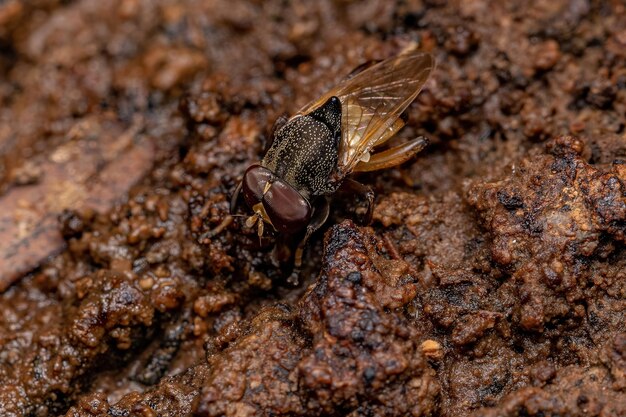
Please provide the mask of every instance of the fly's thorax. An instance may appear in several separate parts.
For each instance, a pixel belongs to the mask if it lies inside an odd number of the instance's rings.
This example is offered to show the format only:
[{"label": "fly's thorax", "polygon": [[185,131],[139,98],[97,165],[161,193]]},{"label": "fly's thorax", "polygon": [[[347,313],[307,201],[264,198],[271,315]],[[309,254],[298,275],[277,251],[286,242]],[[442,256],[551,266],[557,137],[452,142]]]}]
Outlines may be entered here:
[{"label": "fly's thorax", "polygon": [[303,194],[307,196],[314,196],[328,193],[328,179],[337,166],[339,146],[341,135],[341,104],[336,97],[332,97],[322,106],[310,114],[294,117],[275,133],[272,145],[263,159],[262,164]]}]

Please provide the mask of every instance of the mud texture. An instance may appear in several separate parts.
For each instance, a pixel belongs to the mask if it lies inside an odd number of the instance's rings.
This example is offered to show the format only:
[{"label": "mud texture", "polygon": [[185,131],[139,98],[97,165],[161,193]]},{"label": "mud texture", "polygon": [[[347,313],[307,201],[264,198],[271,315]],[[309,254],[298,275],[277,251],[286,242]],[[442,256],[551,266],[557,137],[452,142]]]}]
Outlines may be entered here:
[{"label": "mud texture", "polygon": [[[7,416],[495,416],[626,416],[626,6],[622,0],[532,0],[283,1],[117,0],[107,1],[11,0],[0,3],[0,334],[0,415]],[[245,217],[228,218],[229,198],[246,167],[260,159],[274,121],[314,99],[363,62],[387,58],[414,41],[437,58],[437,70],[408,112],[408,123],[397,142],[424,134],[432,143],[416,160],[394,169],[358,177],[377,192],[373,224],[359,225],[357,196],[338,196],[328,225],[311,240],[298,285],[288,284],[289,268],[274,261],[274,236],[259,241],[255,231],[244,227]]]}]

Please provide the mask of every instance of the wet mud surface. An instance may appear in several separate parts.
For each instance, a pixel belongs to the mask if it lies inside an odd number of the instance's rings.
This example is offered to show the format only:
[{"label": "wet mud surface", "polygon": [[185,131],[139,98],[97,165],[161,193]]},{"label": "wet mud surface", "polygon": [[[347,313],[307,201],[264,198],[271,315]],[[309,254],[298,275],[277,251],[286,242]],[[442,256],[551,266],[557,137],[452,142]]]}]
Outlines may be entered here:
[{"label": "wet mud surface", "polygon": [[[620,416],[626,414],[626,7],[621,0],[448,1],[429,0],[387,1],[110,1],[11,0],[0,3],[0,341],[0,416],[330,416]],[[408,113],[408,124],[397,141],[424,135],[432,142],[416,160],[394,169],[358,177],[377,191],[373,224],[362,227],[351,215],[351,200],[336,201],[331,221],[311,239],[298,286],[287,283],[288,269],[272,260],[272,238],[261,242],[240,216],[226,222],[230,196],[247,165],[259,160],[274,121],[314,99],[360,64],[391,56],[413,40],[436,57],[437,69]]]}]

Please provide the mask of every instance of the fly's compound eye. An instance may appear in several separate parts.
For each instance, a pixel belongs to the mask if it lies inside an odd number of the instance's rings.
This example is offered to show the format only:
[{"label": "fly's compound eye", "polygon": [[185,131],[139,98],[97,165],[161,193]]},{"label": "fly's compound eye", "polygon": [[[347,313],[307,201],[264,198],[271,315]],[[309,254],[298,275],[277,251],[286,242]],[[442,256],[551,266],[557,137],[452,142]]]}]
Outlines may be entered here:
[{"label": "fly's compound eye", "polygon": [[244,198],[248,206],[252,208],[261,203],[270,222],[278,232],[291,234],[301,231],[309,224],[311,216],[311,208],[309,202],[295,189],[285,181],[276,177],[270,170],[259,165],[252,165],[246,171],[243,178],[242,189]]},{"label": "fly's compound eye", "polygon": [[311,208],[309,203],[299,192],[286,182],[280,179],[275,179],[263,197],[263,205],[273,225],[279,232],[288,233],[295,233],[301,231],[309,224],[311,217]]},{"label": "fly's compound eye", "polygon": [[269,170],[259,165],[253,165],[248,168],[244,174],[242,186],[242,190],[244,198],[248,206],[251,208],[262,201],[266,190],[269,184],[271,184],[274,174]]}]

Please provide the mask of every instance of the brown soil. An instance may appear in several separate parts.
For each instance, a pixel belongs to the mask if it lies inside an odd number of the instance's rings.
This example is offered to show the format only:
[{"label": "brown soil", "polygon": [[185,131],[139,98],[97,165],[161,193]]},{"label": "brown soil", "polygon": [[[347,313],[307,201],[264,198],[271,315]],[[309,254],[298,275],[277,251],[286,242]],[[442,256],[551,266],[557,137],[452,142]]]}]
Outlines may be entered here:
[{"label": "brown soil", "polygon": [[[0,291],[0,416],[286,416],[626,416],[626,6],[622,0],[504,0],[311,1],[7,0],[0,5]],[[245,167],[259,160],[273,121],[315,98],[363,62],[391,56],[413,40],[437,57],[437,70],[409,111],[409,121],[399,140],[425,134],[432,142],[416,161],[398,168],[358,178],[377,190],[373,225],[365,227],[345,219],[348,205],[338,201],[327,227],[312,237],[298,287],[286,282],[287,271],[272,262],[272,240],[261,243],[239,218],[227,225],[228,200]]]}]

